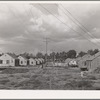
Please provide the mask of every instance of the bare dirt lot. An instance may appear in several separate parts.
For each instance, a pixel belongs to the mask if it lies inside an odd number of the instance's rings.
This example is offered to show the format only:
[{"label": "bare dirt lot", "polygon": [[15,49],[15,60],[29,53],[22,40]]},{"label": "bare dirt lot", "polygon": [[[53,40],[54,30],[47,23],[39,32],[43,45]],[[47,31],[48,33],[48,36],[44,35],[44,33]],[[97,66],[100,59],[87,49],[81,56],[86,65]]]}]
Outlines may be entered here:
[{"label": "bare dirt lot", "polygon": [[0,71],[0,89],[10,89],[14,90],[18,89],[33,90],[99,90],[100,85],[100,77],[99,73],[89,73],[86,78],[81,78],[80,71],[80,69],[78,68],[59,67],[48,67],[44,68],[34,67],[19,67],[15,68],[7,68]]}]

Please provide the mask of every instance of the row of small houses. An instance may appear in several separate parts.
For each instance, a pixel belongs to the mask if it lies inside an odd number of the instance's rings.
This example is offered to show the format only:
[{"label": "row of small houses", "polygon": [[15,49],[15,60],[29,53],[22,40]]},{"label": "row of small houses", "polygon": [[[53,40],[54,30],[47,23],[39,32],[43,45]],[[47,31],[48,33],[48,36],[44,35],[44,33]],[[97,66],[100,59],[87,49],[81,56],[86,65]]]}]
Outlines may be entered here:
[{"label": "row of small houses", "polygon": [[1,56],[0,57],[0,66],[21,66],[34,65],[32,66],[42,64],[44,63],[44,59],[42,58],[32,58],[28,59],[22,55],[21,55],[17,57],[16,55],[8,53],[6,53]]}]

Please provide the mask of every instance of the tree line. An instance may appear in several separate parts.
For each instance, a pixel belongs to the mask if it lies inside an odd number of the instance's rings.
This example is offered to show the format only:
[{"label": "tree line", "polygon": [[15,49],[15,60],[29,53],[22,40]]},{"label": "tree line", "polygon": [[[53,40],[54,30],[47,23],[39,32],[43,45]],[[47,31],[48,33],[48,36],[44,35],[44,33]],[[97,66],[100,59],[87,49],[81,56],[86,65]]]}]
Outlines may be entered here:
[{"label": "tree line", "polygon": [[[91,49],[90,50],[86,51],[88,52],[80,51],[78,54],[76,50],[70,50],[67,52],[64,51],[60,52],[51,52],[51,53],[47,55],[47,59],[53,61],[57,60],[58,61],[63,61],[67,59],[67,58],[71,58],[82,57],[87,54],[90,54],[91,56],[99,52],[99,49],[93,49],[95,50]],[[25,53],[24,54],[27,58],[32,57],[40,58],[44,58],[45,60],[46,54],[44,54],[40,52],[39,52],[35,55],[37,56],[33,56],[33,54]]]},{"label": "tree line", "polygon": [[[49,54],[47,54],[47,58],[49,60],[54,60],[52,61],[56,60],[59,61],[63,61],[67,59],[67,58],[71,58],[82,57],[87,54],[93,55],[99,52],[99,50],[98,49],[94,49],[94,50],[91,49],[86,52],[82,51],[81,50],[78,54],[75,50],[69,50],[68,52],[62,51],[64,52],[52,52]],[[24,56],[28,59],[32,57],[33,58],[44,58],[45,60],[46,54],[44,54],[40,52],[38,52],[35,56],[31,53],[32,54],[28,53],[25,53],[27,52],[23,53],[16,56],[23,55]],[[13,54],[14,54],[14,53],[13,52]]]}]

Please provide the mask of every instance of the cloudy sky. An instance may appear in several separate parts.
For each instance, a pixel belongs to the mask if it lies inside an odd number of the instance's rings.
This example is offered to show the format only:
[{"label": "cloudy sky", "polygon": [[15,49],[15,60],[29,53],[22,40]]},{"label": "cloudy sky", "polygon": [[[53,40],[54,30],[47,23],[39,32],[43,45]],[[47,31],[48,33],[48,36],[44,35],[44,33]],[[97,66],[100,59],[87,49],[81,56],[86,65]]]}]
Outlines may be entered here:
[{"label": "cloudy sky", "polygon": [[0,52],[10,52],[21,53],[25,52],[34,53],[34,54],[40,51],[41,52],[45,52],[45,47],[46,43],[45,42],[45,38],[48,38],[48,52],[54,51],[58,52],[63,51],[67,51],[71,49],[74,49],[78,51],[86,51],[90,49],[100,48],[100,3],[94,3],[96,4],[90,3],[65,3],[63,4],[59,3],[49,4],[51,3],[46,4],[22,3],[16,3],[18,4],[12,3],[0,3]]}]

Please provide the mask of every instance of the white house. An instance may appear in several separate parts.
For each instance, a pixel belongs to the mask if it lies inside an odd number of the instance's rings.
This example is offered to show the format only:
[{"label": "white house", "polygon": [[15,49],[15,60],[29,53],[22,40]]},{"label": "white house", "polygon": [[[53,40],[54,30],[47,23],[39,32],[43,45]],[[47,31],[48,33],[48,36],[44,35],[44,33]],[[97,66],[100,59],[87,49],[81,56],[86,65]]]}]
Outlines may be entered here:
[{"label": "white house", "polygon": [[65,61],[65,62],[68,67],[69,62],[73,60],[71,58],[67,58]]},{"label": "white house", "polygon": [[44,61],[40,58],[37,59],[40,61],[40,64],[44,63],[42,62]]},{"label": "white house", "polygon": [[35,58],[36,64],[37,65],[39,65],[41,63],[39,59]]},{"label": "white house", "polygon": [[17,57],[16,56],[16,55],[8,53],[6,53],[1,56],[0,57],[0,66],[18,66],[19,65],[19,61]]},{"label": "white house", "polygon": [[36,65],[36,60],[34,58],[30,58],[29,61],[29,65]]},{"label": "white house", "polygon": [[28,65],[27,64],[27,60],[28,62],[27,58],[21,55],[19,56],[18,57],[19,61],[19,65],[24,66]]},{"label": "white house", "polygon": [[44,63],[44,59],[43,58],[39,58],[43,61],[41,62]]}]

